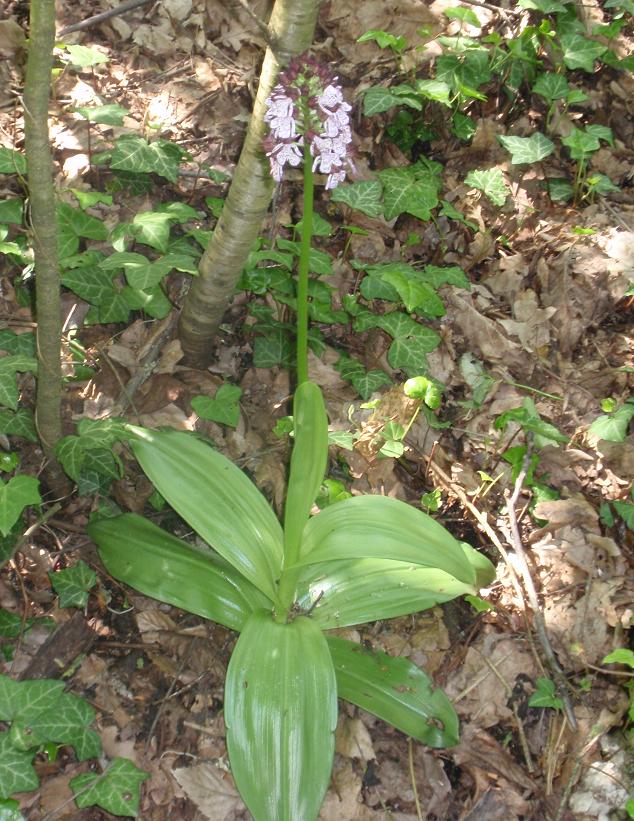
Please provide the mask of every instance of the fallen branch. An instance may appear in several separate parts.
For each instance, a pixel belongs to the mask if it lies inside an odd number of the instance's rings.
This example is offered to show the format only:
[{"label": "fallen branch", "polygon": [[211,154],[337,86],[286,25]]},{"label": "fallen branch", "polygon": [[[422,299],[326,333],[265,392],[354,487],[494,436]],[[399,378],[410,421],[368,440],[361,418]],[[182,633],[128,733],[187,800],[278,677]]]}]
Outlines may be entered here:
[{"label": "fallen branch", "polygon": [[57,35],[57,39],[61,38],[70,33],[84,30],[113,17],[118,16],[154,1],[152,0],[126,0],[118,6],[74,24],[64,27]]}]

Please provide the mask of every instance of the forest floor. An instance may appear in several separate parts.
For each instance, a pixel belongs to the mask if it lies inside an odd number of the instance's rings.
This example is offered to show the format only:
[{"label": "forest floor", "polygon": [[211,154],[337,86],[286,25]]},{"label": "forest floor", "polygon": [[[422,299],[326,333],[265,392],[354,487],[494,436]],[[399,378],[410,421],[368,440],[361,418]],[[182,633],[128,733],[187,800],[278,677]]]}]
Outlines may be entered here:
[{"label": "forest floor", "polygon": [[[447,314],[431,323],[443,341],[429,356],[430,374],[445,386],[438,418],[450,426],[434,427],[421,414],[410,427],[401,458],[377,458],[376,446],[333,452],[333,474],[353,493],[387,494],[420,506],[421,495],[438,491],[437,517],[452,533],[485,552],[498,566],[497,581],[481,594],[489,608],[461,600],[412,616],[368,625],[345,634],[421,665],[452,699],[461,720],[461,743],[449,750],[429,750],[361,710],[342,706],[333,779],[320,816],[323,821],[447,819],[606,819],[619,817],[632,790],[624,725],[628,708],[627,667],[602,664],[608,652],[627,646],[634,599],[634,539],[623,518],[607,512],[606,502],[629,500],[634,471],[634,436],[610,443],[588,432],[608,397],[623,404],[634,386],[631,298],[623,297],[634,274],[634,77],[604,67],[591,81],[592,120],[612,128],[616,142],[595,154],[596,167],[620,186],[620,191],[580,206],[551,202],[543,189],[543,165],[512,166],[496,135],[526,132],[541,112],[495,95],[469,109],[478,126],[472,143],[461,142],[435,121],[438,136],[425,143],[424,154],[442,164],[443,195],[472,226],[440,217],[427,223],[406,214],[389,222],[334,203],[320,187],[315,208],[334,230],[317,244],[335,259],[331,284],[340,295],[354,292],[358,275],[349,260],[460,265],[472,287],[442,289]],[[236,634],[127,590],[107,576],[84,530],[96,499],[72,495],[1,573],[1,605],[26,617],[50,614],[58,627],[53,646],[50,632],[36,626],[23,636],[4,672],[23,676],[50,675],[50,658],[80,655],[67,678],[70,688],[95,706],[106,756],[126,756],[147,772],[139,817],[145,821],[236,821],[249,817],[229,775],[222,714],[224,676]],[[103,173],[89,161],[95,142],[125,130],[94,125],[92,135],[70,108],[114,101],[130,110],[125,128],[146,128],[186,148],[197,162],[231,174],[250,114],[264,42],[240,7],[215,0],[164,0],[64,37],[64,42],[99,47],[109,62],[59,78],[52,110],[51,135],[60,189],[101,190]],[[201,430],[252,476],[278,510],[283,497],[289,448],[271,430],[287,412],[291,388],[287,369],[253,367],[253,341],[242,291],[229,309],[212,367],[202,372],[181,367],[178,342],[166,341],[159,364],[136,392],[128,417],[147,425]],[[423,24],[436,34],[449,25],[440,0],[428,6],[414,0],[341,0],[322,7],[313,52],[335,67],[353,110],[357,180],[411,160],[385,134],[390,115],[363,117],[361,92],[414,69],[423,78],[434,50],[415,50]],[[326,327],[324,355],[311,358],[311,374],[324,390],[332,428],[361,432],[361,442],[372,442],[378,415],[406,426],[411,415],[399,386],[405,378],[386,361],[390,339],[378,327],[359,333],[342,325]],[[566,709],[528,705],[540,677],[553,679],[527,600],[506,505],[515,483],[503,452],[526,441],[520,426],[495,427],[497,417],[529,400],[569,440],[540,448],[537,474],[550,491],[530,514],[531,491],[523,488],[517,506],[521,538],[548,638],[567,679]],[[129,325],[88,325],[77,332],[97,373],[90,381],[69,383],[65,399],[65,433],[80,419],[108,416],[167,322],[138,315]],[[214,227],[206,197],[222,198],[227,186],[191,171],[144,194],[116,193],[113,204],[92,211],[110,223],[167,201],[185,202],[206,215],[199,228]],[[70,802],[69,780],[87,767],[69,755],[38,765],[41,788],[20,801],[27,819],[112,819],[96,808],[79,811]],[[20,147],[21,125],[11,89],[21,87],[22,65],[17,30],[0,27],[0,143]],[[58,607],[47,573],[80,557],[99,572],[99,589],[82,614]],[[336,348],[393,378],[374,416],[334,367]],[[190,404],[195,395],[212,395],[225,380],[243,389],[236,428],[198,419]],[[33,317],[16,295],[16,270],[2,257],[0,319],[16,330],[31,328]],[[503,168],[512,194],[501,209],[462,182],[467,172],[482,166]],[[142,512],[152,489],[131,460],[112,492],[121,509]],[[262,231],[283,233],[300,218],[300,182],[291,176],[278,191],[275,218]],[[356,39],[372,28],[404,36],[411,45],[399,56]],[[79,22],[111,5],[95,1],[60,5],[58,29]],[[74,322],[86,314],[89,304],[66,292],[65,305]],[[22,464],[38,468],[41,458],[36,446],[21,442]],[[476,9],[491,28],[509,22],[489,5]],[[186,275],[172,274],[167,289],[177,305]],[[26,27],[24,3],[8,1],[8,15]],[[30,402],[33,381],[24,376],[22,402]],[[481,376],[488,387],[474,399],[474,385]]]}]

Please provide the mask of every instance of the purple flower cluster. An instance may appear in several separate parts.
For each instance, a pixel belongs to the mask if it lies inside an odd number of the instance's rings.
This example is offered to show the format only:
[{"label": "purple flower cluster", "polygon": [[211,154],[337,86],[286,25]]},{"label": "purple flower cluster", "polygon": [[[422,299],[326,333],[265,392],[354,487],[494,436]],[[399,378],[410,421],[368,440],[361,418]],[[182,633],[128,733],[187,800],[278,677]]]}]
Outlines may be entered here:
[{"label": "purple flower cluster", "polygon": [[327,175],[326,189],[332,189],[345,180],[347,167],[355,169],[349,156],[352,137],[348,116],[351,106],[344,100],[341,87],[337,83],[337,78],[306,54],[292,59],[287,69],[280,74],[280,83],[276,85],[266,102],[268,109],[264,118],[269,126],[269,134],[263,144],[270,163],[272,177],[280,182],[285,164],[296,167],[302,162],[304,141],[308,141],[313,162],[313,170]]}]

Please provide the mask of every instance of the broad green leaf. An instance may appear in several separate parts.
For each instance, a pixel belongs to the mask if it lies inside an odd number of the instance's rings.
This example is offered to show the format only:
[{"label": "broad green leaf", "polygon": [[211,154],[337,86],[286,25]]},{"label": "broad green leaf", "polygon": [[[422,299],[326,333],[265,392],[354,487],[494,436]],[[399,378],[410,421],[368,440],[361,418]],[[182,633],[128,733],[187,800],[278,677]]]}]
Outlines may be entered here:
[{"label": "broad green leaf", "polygon": [[110,164],[113,169],[137,173],[150,173],[152,169],[152,156],[147,141],[140,137],[130,134],[120,136],[116,141],[115,146],[112,152]]},{"label": "broad green leaf", "polygon": [[529,137],[513,137],[499,136],[498,138],[501,143],[511,154],[511,164],[517,164],[532,163],[540,161],[554,152],[554,146],[553,142],[540,132],[536,132]]},{"label": "broad green leaf", "polygon": [[137,214],[134,218],[132,224],[137,240],[161,252],[166,252],[168,248],[170,229],[172,218],[169,214],[149,211]]},{"label": "broad green leaf", "polygon": [[554,426],[541,418],[532,399],[526,396],[521,407],[508,410],[499,415],[495,420],[494,427],[499,430],[504,430],[509,422],[513,421],[520,425],[524,431],[532,432],[535,437],[535,447],[540,448],[555,442],[565,444],[570,440]]},{"label": "broad green leaf", "polygon": [[553,202],[565,202],[571,199],[574,195],[574,189],[570,181],[564,178],[551,178],[547,180],[549,196]]},{"label": "broad green leaf", "polygon": [[0,201],[0,223],[9,224],[20,224],[22,221],[24,202],[22,198],[11,198]]},{"label": "broad green leaf", "polygon": [[466,141],[470,139],[475,133],[477,127],[476,124],[472,118],[460,112],[455,112],[452,119],[454,134],[460,139]]},{"label": "broad green leaf", "polygon": [[569,91],[569,87],[568,82],[564,75],[551,72],[545,72],[540,74],[532,89],[533,93],[540,95],[549,102],[559,99],[565,99]]},{"label": "broad green leaf", "polygon": [[84,444],[78,436],[70,435],[59,440],[55,447],[55,452],[58,459],[64,470],[71,479],[78,481],[81,470],[85,457],[86,452]]},{"label": "broad green leaf", "polygon": [[566,5],[558,0],[517,0],[517,5],[523,8],[540,11],[543,14],[562,13],[566,13]]},{"label": "broad green leaf", "polygon": [[427,265],[417,272],[418,277],[424,281],[430,283],[434,288],[438,288],[444,285],[452,285],[456,287],[470,289],[470,281],[462,269],[457,266],[443,266]]},{"label": "broad green leaf", "polygon": [[272,607],[271,603],[262,593],[215,553],[194,547],[173,536],[142,517],[131,513],[111,518],[102,518],[88,525],[88,534],[97,543],[104,566],[113,577],[156,599],[211,620],[237,631],[242,629],[247,618],[255,610]]},{"label": "broad green leaf", "polygon": [[356,40],[360,43],[371,41],[375,41],[380,48],[390,48],[396,53],[401,53],[407,45],[407,41],[405,37],[401,35],[395,35],[382,30],[368,30]]},{"label": "broad green leaf", "polygon": [[606,442],[624,442],[626,437],[630,421],[634,416],[634,398],[631,398],[617,410],[612,413],[597,417],[587,431],[600,439],[605,439]]},{"label": "broad green leaf", "polygon": [[368,181],[361,181],[350,184],[337,186],[331,193],[331,200],[334,202],[341,202],[373,218],[381,216],[383,209],[381,198],[383,188],[380,180],[372,180]]},{"label": "broad green leaf", "polygon": [[37,361],[33,357],[22,354],[11,354],[6,356],[0,357],[0,404],[14,410],[18,409],[19,394],[16,382],[15,374],[18,372],[24,372],[28,371],[35,372],[37,369]]},{"label": "broad green leaf", "polygon": [[[322,564],[306,565],[300,575],[296,590],[296,604],[302,610],[311,612],[313,621],[325,630],[400,616],[424,610],[462,595],[477,592],[474,586],[459,581],[444,571],[416,564],[380,559],[356,559],[347,561],[337,560]],[[318,514],[317,518],[328,511],[347,503],[342,502]]]},{"label": "broad green leaf", "polygon": [[419,327],[422,327],[413,318],[401,311],[394,311],[376,317],[376,325],[381,328],[394,339],[405,339],[416,334]]},{"label": "broad green leaf", "polygon": [[128,309],[135,310],[142,310],[149,315],[155,318],[163,318],[168,315],[172,308],[172,304],[165,294],[161,285],[157,285],[145,290],[134,289],[128,286],[123,287],[120,296],[125,302]]},{"label": "broad green leaf", "polygon": [[123,126],[123,118],[129,114],[129,110],[117,104],[105,104],[100,106],[90,107],[79,107],[75,109],[82,117],[91,122],[119,126]]},{"label": "broad green leaf", "polygon": [[632,650],[625,648],[617,648],[604,657],[601,663],[606,664],[617,663],[626,665],[633,669],[634,669],[634,653]]},{"label": "broad green leaf", "polygon": [[84,608],[88,600],[89,592],[95,585],[97,581],[96,572],[80,559],[75,566],[49,573],[52,586],[59,596],[59,606],[63,608],[72,607]]},{"label": "broad green leaf", "polygon": [[196,396],[191,401],[192,409],[202,418],[235,428],[238,423],[240,414],[239,403],[242,390],[237,386],[226,383],[219,387],[214,397]]},{"label": "broad green leaf", "polygon": [[351,383],[362,399],[367,400],[377,390],[385,385],[392,383],[392,379],[384,371],[377,369],[372,369],[366,372],[355,374],[350,379]]},{"label": "broad green leaf", "polygon": [[300,615],[288,624],[278,624],[265,612],[251,615],[239,638],[230,660],[226,677],[224,715],[231,769],[242,798],[257,821],[310,821],[316,819],[330,779],[334,750],[334,733],[337,721],[337,687],[330,652],[323,633],[312,620]]},{"label": "broad green leaf", "polygon": [[573,33],[563,35],[560,39],[560,42],[563,53],[563,60],[566,67],[572,70],[580,68],[589,73],[593,73],[594,69],[595,61],[603,55],[607,50],[606,46],[596,41],[587,38],[579,34]]},{"label": "broad green leaf", "polygon": [[149,774],[137,768],[131,760],[123,758],[118,758],[111,762],[104,774],[88,772],[81,774],[70,780],[70,785],[75,794],[75,800],[80,809],[96,805],[117,816],[128,816],[137,817],[140,800],[140,784],[149,777]]},{"label": "broad green leaf", "polygon": [[[366,495],[354,497],[321,512],[309,520],[304,530],[301,554],[298,564],[303,565],[355,559],[384,559],[439,569],[468,585],[476,584],[475,574],[462,546],[443,526],[419,510],[391,497]],[[491,565],[491,579],[495,575]]]},{"label": "broad green leaf", "polygon": [[[102,203],[111,206],[113,203],[113,199],[112,195],[103,193],[98,191],[85,191],[74,188],[69,189],[77,199],[81,208],[85,210],[86,209]],[[66,260],[66,264],[68,265],[68,260]]]},{"label": "broad green leaf", "polygon": [[614,141],[612,129],[606,126],[598,124],[589,124],[585,126],[585,131],[598,139],[603,140],[613,147],[614,145]]},{"label": "broad green leaf", "polygon": [[0,732],[0,796],[7,798],[13,794],[32,791],[39,786],[39,780],[32,764],[33,752],[23,751],[16,749],[11,740],[8,732]]},{"label": "broad green leaf", "polygon": [[630,530],[634,530],[634,503],[628,501],[616,500],[612,502],[614,508],[618,515],[622,518],[626,525]]},{"label": "broad green leaf", "polygon": [[503,206],[510,191],[505,181],[501,170],[497,168],[491,168],[489,169],[477,169],[470,172],[465,178],[465,184],[482,191],[494,205]]},{"label": "broad green leaf", "polygon": [[598,137],[593,134],[578,128],[573,128],[570,134],[562,138],[562,143],[568,148],[573,159],[585,159],[594,152],[600,148],[600,143]]},{"label": "broad green leaf", "polygon": [[473,26],[479,28],[483,25],[473,10],[462,6],[457,7],[447,8],[443,10],[443,14],[450,19],[458,19],[462,22]]},{"label": "broad green leaf", "polygon": [[442,690],[435,688],[429,676],[406,658],[395,658],[381,651],[371,651],[355,642],[328,635],[327,640],[336,673],[338,696],[360,707],[394,726],[407,735],[431,747],[440,748],[453,746],[458,743],[459,735],[458,718],[452,705]]},{"label": "broad green leaf", "polygon": [[435,409],[440,408],[442,392],[438,385],[430,379],[422,376],[417,376],[406,381],[403,387],[404,394],[409,397],[419,399],[425,403],[429,408]]},{"label": "broad green leaf", "polygon": [[77,427],[78,431],[86,448],[99,447],[110,447],[116,442],[128,440],[131,434],[127,425],[123,419],[114,417],[105,419],[91,419],[86,417],[81,419]]},{"label": "broad green leaf", "polygon": [[0,145],[0,173],[7,174],[11,174],[26,175],[27,171],[25,155]]},{"label": "broad green leaf", "polygon": [[256,368],[269,368],[280,364],[286,367],[290,367],[294,360],[294,348],[288,335],[288,332],[281,328],[274,331],[269,331],[265,334],[256,338],[254,344],[253,363]]},{"label": "broad green leaf", "polygon": [[429,79],[427,80],[416,80],[415,87],[417,92],[428,99],[439,102],[449,107],[451,105],[450,94],[451,90],[448,84],[443,81],[435,79]]},{"label": "broad green leaf", "polygon": [[38,480],[34,477],[23,474],[19,474],[11,479],[6,484],[0,480],[0,533],[6,537],[26,506],[41,504],[41,499]]},{"label": "broad green leaf", "polygon": [[179,515],[185,519],[203,539],[250,581],[270,598],[275,599],[276,584],[282,564],[283,537],[280,525],[268,503],[252,482],[229,460],[193,436],[179,431],[152,431],[140,428],[130,428],[139,437],[131,442],[135,456],[154,485]]},{"label": "broad green leaf", "polygon": [[548,707],[554,709],[563,709],[563,700],[556,696],[556,689],[553,681],[545,677],[539,677],[536,682],[536,690],[528,701],[528,705],[532,707]]},{"label": "broad green leaf", "polygon": [[293,407],[293,415],[295,436],[291,460],[288,486],[285,504],[284,525],[285,554],[298,555],[300,541],[312,507],[323,480],[328,458],[328,424],[323,397],[320,389],[314,382],[306,381],[298,386],[295,392]]},{"label": "broad green leaf", "polygon": [[73,65],[80,68],[87,68],[99,64],[107,63],[109,60],[108,56],[96,48],[92,48],[80,45],[65,45],[64,47],[69,56],[69,62]]},{"label": "broad green leaf", "polygon": [[397,271],[387,271],[381,275],[382,279],[394,287],[408,312],[413,312],[420,306],[424,304],[430,304],[435,306],[436,310],[440,310],[440,315],[444,314],[444,305],[430,286],[415,279],[407,276],[407,274]]}]

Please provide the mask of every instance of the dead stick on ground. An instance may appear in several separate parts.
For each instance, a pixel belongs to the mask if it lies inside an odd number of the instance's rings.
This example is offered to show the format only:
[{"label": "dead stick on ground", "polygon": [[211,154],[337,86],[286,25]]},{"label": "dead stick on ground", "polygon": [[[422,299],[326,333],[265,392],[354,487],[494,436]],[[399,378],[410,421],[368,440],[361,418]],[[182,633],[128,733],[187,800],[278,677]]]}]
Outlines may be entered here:
[{"label": "dead stick on ground", "polygon": [[520,471],[515,481],[513,493],[507,497],[507,509],[511,534],[511,540],[520,568],[524,585],[533,614],[533,621],[538,639],[557,685],[558,690],[564,704],[564,712],[572,730],[577,730],[577,724],[569,697],[567,680],[551,646],[542,612],[533,580],[531,575],[519,530],[515,508],[531,461],[532,451],[532,437],[530,432],[527,436],[527,445],[526,450]]},{"label": "dead stick on ground", "polygon": [[121,15],[153,1],[154,0],[127,0],[118,6],[101,13],[88,18],[78,23],[67,26],[58,32],[57,37],[58,39],[63,37],[67,34],[77,31],[84,30],[92,26],[116,16]]}]

